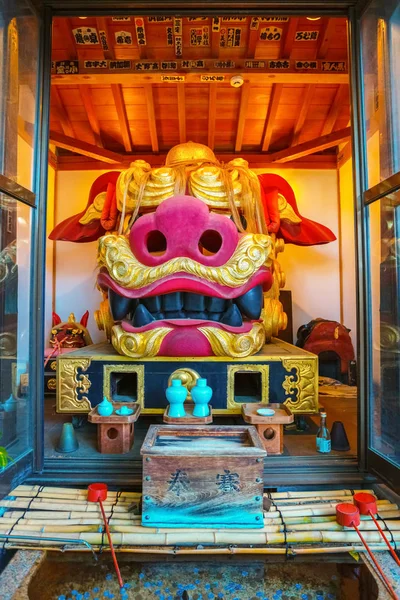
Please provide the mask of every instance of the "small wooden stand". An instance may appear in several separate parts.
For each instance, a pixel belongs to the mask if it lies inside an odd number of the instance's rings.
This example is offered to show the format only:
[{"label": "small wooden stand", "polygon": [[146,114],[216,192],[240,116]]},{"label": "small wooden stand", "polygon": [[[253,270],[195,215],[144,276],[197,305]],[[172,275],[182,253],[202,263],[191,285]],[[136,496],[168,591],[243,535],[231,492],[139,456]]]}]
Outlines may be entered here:
[{"label": "small wooden stand", "polygon": [[[134,422],[136,422],[141,412],[141,406],[135,403],[113,403],[114,408],[114,413],[109,416],[100,416],[97,411],[97,406],[89,412],[88,421],[97,424],[98,449],[100,453],[109,454],[124,454],[130,451],[133,445],[134,437]],[[127,415],[116,415],[115,410],[125,406],[134,410],[133,414]]]},{"label": "small wooden stand", "polygon": [[[273,403],[274,404],[256,403],[247,403],[242,405],[242,416],[245,422],[256,426],[259,436],[263,443],[268,455],[278,455],[283,453],[283,425],[294,422],[294,416],[288,407],[283,404]],[[275,414],[269,417],[257,414],[258,408],[270,408],[275,410]]]},{"label": "small wooden stand", "polygon": [[186,416],[178,418],[169,416],[170,405],[167,406],[164,413],[163,418],[164,423],[176,425],[197,425],[208,424],[212,423],[213,419],[212,414],[212,406],[208,404],[209,410],[209,415],[206,417],[196,417],[192,415],[194,408],[194,404],[185,405]]}]

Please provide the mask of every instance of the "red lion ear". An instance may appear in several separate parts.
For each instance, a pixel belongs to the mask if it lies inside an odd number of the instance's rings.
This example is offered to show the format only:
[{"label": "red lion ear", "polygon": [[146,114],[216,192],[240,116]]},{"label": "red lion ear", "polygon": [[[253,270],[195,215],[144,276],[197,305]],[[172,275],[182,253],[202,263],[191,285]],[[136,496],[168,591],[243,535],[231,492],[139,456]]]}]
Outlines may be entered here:
[{"label": "red lion ear", "polygon": [[86,329],[89,316],[89,311],[87,310],[82,317],[80,321],[80,324],[84,327],[85,327]]},{"label": "red lion ear", "polygon": [[53,312],[52,313],[53,327],[60,324],[61,323],[61,319],[57,313]]}]

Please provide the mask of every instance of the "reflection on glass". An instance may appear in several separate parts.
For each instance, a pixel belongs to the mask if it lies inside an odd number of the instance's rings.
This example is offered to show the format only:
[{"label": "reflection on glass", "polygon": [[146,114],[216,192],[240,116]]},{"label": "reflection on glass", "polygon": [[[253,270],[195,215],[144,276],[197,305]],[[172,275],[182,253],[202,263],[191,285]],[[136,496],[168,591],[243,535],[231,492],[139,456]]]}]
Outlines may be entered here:
[{"label": "reflection on glass", "polygon": [[384,2],[380,0],[373,0],[361,21],[362,49],[364,88],[364,106],[366,123],[368,178],[368,188],[374,186],[400,169],[398,148],[400,131],[399,113],[398,112],[400,96],[400,62],[399,58],[400,40],[400,15],[399,2],[391,0]]},{"label": "reflection on glass", "polygon": [[400,466],[400,456],[399,428],[400,422],[400,308],[399,304],[400,294],[400,190],[370,205],[369,210],[370,266],[371,271],[370,292],[372,327],[372,368],[370,384],[370,447]]},{"label": "reflection on glass", "polygon": [[0,54],[0,173],[31,190],[33,185],[33,143],[35,132],[35,106],[37,93],[38,47],[39,40],[37,19],[33,16],[29,3],[24,0],[3,0],[0,4],[0,38],[2,50]]},{"label": "reflection on glass", "polygon": [[29,308],[30,282],[30,208],[0,193],[0,473],[14,460],[30,448],[29,343],[30,317]]}]

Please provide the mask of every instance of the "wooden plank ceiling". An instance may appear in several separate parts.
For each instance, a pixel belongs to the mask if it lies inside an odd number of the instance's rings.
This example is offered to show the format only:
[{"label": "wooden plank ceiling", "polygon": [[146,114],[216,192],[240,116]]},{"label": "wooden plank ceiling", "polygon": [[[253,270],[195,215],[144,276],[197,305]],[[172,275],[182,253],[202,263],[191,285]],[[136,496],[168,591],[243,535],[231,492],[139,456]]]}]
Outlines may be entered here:
[{"label": "wooden plank ceiling", "polygon": [[[350,137],[349,122],[350,118],[347,47],[347,24],[344,18],[291,18],[281,21],[256,21],[252,16],[236,21],[220,19],[191,20],[187,18],[158,21],[130,16],[121,21],[114,18],[55,18],[53,32],[50,140],[58,149],[59,167],[81,161],[118,164],[129,163],[137,154],[155,164],[162,164],[166,152],[176,144],[189,140],[209,145],[221,159],[228,160],[235,155],[246,156],[254,167],[271,162],[309,161],[335,163],[338,145]],[[236,88],[230,84],[231,76],[239,74],[245,79],[242,87]],[[184,74],[184,82],[163,82],[164,77]],[[202,81],[204,74],[221,80]]]}]

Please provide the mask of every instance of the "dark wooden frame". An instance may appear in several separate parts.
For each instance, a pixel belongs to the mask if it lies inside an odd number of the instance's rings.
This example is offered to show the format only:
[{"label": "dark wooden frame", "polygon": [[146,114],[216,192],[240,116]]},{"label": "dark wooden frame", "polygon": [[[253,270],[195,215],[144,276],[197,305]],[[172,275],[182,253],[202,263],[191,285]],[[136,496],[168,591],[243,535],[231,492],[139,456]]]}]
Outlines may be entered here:
[{"label": "dark wooden frame", "polygon": [[39,199],[35,222],[35,246],[34,255],[35,263],[33,311],[35,317],[35,386],[36,411],[34,427],[35,465],[30,481],[57,482],[62,478],[66,484],[84,484],[97,479],[100,471],[111,484],[141,486],[141,465],[138,460],[128,465],[121,465],[112,459],[91,461],[90,465],[80,465],[74,458],[60,462],[56,459],[43,460],[43,392],[42,361],[44,342],[42,315],[44,303],[44,279],[47,164],[51,44],[51,23],[54,16],[92,15],[103,16],[111,13],[123,15],[133,11],[137,14],[163,14],[194,15],[214,14],[227,15],[270,14],[299,15],[346,16],[349,20],[349,33],[351,72],[353,165],[355,186],[358,296],[357,300],[359,345],[358,351],[360,403],[359,408],[359,437],[358,460],[332,457],[272,457],[264,467],[264,476],[269,486],[292,485],[303,485],[305,480],[310,485],[345,483],[349,485],[372,481],[366,470],[366,430],[367,334],[365,274],[366,258],[365,229],[362,195],[365,190],[365,143],[362,117],[361,68],[359,24],[360,15],[367,4],[367,0],[291,0],[271,2],[260,0],[252,0],[248,2],[206,0],[200,3],[193,0],[176,0],[172,2],[157,0],[153,2],[120,0],[117,8],[114,0],[38,0],[32,0],[43,16],[41,64],[39,76],[41,87],[40,117],[42,124],[38,138],[40,146],[40,160],[37,175]]}]

